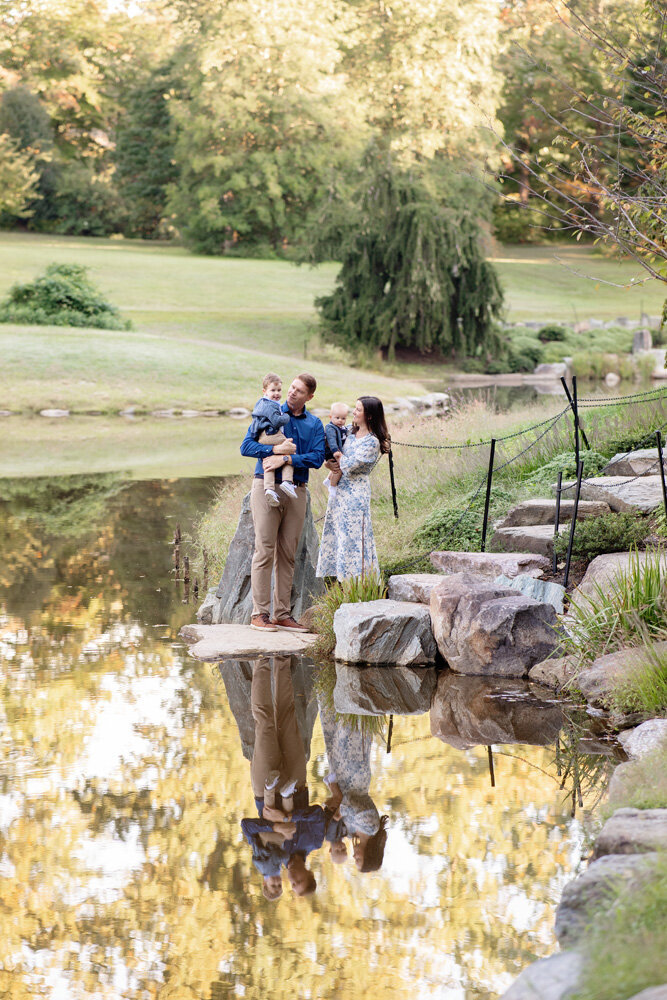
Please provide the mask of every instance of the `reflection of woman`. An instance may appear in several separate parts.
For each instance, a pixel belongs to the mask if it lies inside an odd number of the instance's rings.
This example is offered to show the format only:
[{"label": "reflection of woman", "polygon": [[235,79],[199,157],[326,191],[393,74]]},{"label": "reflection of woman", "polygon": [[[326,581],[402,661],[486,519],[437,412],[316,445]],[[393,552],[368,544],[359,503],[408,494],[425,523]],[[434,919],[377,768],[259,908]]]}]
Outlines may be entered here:
[{"label": "reflection of woman", "polygon": [[336,577],[340,580],[379,570],[372,528],[370,506],[370,474],[380,455],[389,451],[390,443],[382,403],[377,397],[363,396],[357,401],[353,414],[352,432],[348,435],[338,461],[342,476],[335,494],[329,498],[318,559],[317,575],[321,577]]},{"label": "reflection of woman", "polygon": [[336,720],[333,710],[320,704],[320,715],[329,766],[328,784],[332,795],[326,805],[336,817],[340,816],[340,835],[352,837],[354,862],[360,872],[378,871],[382,864],[387,836],[386,830],[387,816],[380,816],[369,792],[371,778],[370,757],[372,738],[358,729],[350,727]]}]

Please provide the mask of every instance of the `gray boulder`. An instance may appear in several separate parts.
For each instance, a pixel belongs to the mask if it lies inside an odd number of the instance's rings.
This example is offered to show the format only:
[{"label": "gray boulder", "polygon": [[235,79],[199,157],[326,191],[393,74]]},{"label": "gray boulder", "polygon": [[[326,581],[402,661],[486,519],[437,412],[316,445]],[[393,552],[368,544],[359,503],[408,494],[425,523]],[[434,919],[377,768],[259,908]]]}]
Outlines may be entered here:
[{"label": "gray boulder", "polygon": [[532,553],[523,553],[515,552],[507,553],[435,551],[430,554],[431,563],[442,574],[474,573],[491,581],[501,574],[514,577],[520,573],[538,577],[551,568],[548,558]]},{"label": "gray boulder", "polygon": [[430,729],[433,736],[458,749],[466,749],[476,745],[519,744],[542,746],[551,744],[558,736],[563,719],[561,706],[551,701],[544,701],[535,696],[528,683],[522,680],[463,676],[446,671],[440,674],[430,712]]},{"label": "gray boulder", "polygon": [[527,380],[538,379],[557,380],[568,375],[568,365],[562,362],[556,363],[541,363],[537,365],[532,374]]},{"label": "gray boulder", "polygon": [[629,758],[633,759],[643,757],[651,753],[667,742],[667,719],[656,719],[649,720],[634,728],[621,733],[617,737]]},{"label": "gray boulder", "polygon": [[579,952],[570,950],[537,961],[526,967],[508,990],[500,996],[500,1000],[565,1000],[576,995],[585,961]]},{"label": "gray boulder", "polygon": [[435,662],[436,646],[431,630],[429,609],[421,604],[385,600],[340,605],[334,616],[334,631],[336,639],[335,658],[344,662],[395,665],[419,665]]},{"label": "gray boulder", "polygon": [[534,664],[543,660],[555,650],[557,643],[555,610],[550,606],[528,598],[507,588],[500,587],[483,577],[468,573],[457,573],[447,578],[432,590],[430,606],[433,631],[439,651],[453,670],[460,673],[490,676],[524,677]]},{"label": "gray boulder", "polygon": [[565,589],[562,585],[556,583],[543,581],[524,574],[521,574],[513,578],[506,577],[502,575],[496,578],[494,582],[500,586],[516,590],[533,599],[551,605],[558,614],[563,614]]},{"label": "gray boulder", "polygon": [[636,331],[633,336],[632,351],[633,354],[651,350],[653,346],[651,331],[647,328],[643,328]]},{"label": "gray boulder", "polygon": [[629,1000],[667,1000],[667,983],[649,988],[643,990]]},{"label": "gray boulder", "polygon": [[610,896],[614,889],[622,889],[640,892],[645,884],[655,878],[655,868],[661,856],[656,853],[639,854],[608,855],[593,861],[580,876],[565,886],[556,914],[555,932],[561,947],[577,946],[582,934],[595,918],[591,915],[596,910],[607,914],[610,904]]},{"label": "gray boulder", "polygon": [[[249,492],[244,498],[236,532],[230,546],[221,581],[215,593],[217,605],[207,596],[198,613],[198,620],[205,624],[217,624],[230,623],[249,624],[252,612],[252,598],[250,586],[251,560],[253,555],[255,535],[250,506]],[[323,592],[324,584],[315,574],[319,542],[313,519],[310,501],[308,497],[305,521],[297,551],[291,599],[293,616],[298,620]],[[200,615],[211,616],[207,622]]]},{"label": "gray boulder", "polygon": [[432,588],[443,580],[443,574],[398,574],[390,577],[388,583],[388,596],[390,600],[414,602],[429,605]]},{"label": "gray boulder", "polygon": [[387,714],[402,715],[424,714],[429,711],[436,686],[436,671],[434,667],[419,667],[397,666],[390,670],[382,667],[359,667],[338,663],[336,667],[336,683],[333,696],[335,710],[342,714],[383,716]]},{"label": "gray boulder", "polygon": [[488,548],[492,552],[512,552],[516,551],[524,553],[531,552],[551,559],[553,552],[554,528],[550,523],[524,526],[498,528],[491,537]]},{"label": "gray boulder", "polygon": [[[644,475],[639,479],[623,476],[614,475],[595,477],[582,480],[580,498],[605,502],[615,511],[637,511],[649,514],[663,503],[660,474],[656,475]],[[577,481],[563,481],[562,488],[574,491]],[[556,492],[557,484],[553,484],[552,489]]]},{"label": "gray boulder", "polygon": [[[609,462],[604,471],[604,475],[615,476],[634,476],[659,475],[658,456],[657,447],[640,449],[628,453],[617,453]],[[665,452],[663,448],[663,463],[665,459]]]},{"label": "gray boulder", "polygon": [[597,858],[608,855],[639,854],[649,852],[663,851],[667,849],[667,809],[648,809],[623,808],[616,810],[604,825],[594,844],[593,857]]},{"label": "gray boulder", "polygon": [[[510,527],[517,527],[529,525],[555,524],[556,500],[547,498],[543,499],[536,498],[520,502],[508,511],[507,515],[496,525],[496,529]],[[580,501],[578,508],[578,520],[610,513],[610,507],[605,503],[597,501]],[[562,498],[559,513],[559,523],[571,521],[574,510],[574,500],[569,498]]]}]

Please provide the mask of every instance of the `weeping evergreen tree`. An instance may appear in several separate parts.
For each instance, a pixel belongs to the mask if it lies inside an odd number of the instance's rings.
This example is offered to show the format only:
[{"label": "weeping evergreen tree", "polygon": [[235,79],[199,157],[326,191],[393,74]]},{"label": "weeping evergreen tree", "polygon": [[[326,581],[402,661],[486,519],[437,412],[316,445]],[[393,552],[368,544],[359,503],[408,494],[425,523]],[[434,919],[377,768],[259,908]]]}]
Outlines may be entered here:
[{"label": "weeping evergreen tree", "polygon": [[333,293],[316,301],[325,329],[340,343],[349,348],[364,346],[386,350],[391,358],[398,347],[415,348],[423,354],[435,351],[471,355],[494,346],[493,320],[501,314],[503,296],[494,268],[485,260],[481,246],[479,225],[469,213],[443,206],[420,181],[388,169],[377,175],[362,197],[359,212],[343,238],[339,254],[343,264]]}]

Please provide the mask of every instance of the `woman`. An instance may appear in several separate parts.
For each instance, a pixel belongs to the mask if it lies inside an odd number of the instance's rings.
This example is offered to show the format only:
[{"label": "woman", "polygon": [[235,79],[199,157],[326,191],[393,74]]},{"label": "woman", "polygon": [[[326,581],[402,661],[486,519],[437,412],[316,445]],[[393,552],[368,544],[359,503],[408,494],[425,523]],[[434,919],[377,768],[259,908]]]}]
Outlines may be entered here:
[{"label": "woman", "polygon": [[371,778],[370,760],[372,737],[355,726],[347,724],[337,719],[332,708],[324,704],[324,700],[318,696],[321,723],[325,742],[329,771],[325,781],[331,794],[325,805],[338,823],[339,836],[352,838],[354,864],[360,872],[378,871],[382,864],[387,837],[386,827],[389,817],[380,815],[369,793]]},{"label": "woman", "polygon": [[353,414],[352,430],[348,435],[339,458],[339,464],[342,475],[335,494],[329,498],[320,547],[317,569],[317,577],[334,577],[341,580],[379,570],[370,513],[370,473],[381,455],[390,451],[390,439],[387,429],[382,402],[377,397],[363,396],[358,399]]}]

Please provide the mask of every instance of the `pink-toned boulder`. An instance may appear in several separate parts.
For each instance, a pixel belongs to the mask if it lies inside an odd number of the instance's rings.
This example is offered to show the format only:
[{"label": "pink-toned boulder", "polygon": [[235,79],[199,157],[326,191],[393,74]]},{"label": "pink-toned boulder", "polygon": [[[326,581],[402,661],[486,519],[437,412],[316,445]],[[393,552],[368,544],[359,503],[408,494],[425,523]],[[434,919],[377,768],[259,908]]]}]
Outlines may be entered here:
[{"label": "pink-toned boulder", "polygon": [[457,573],[450,576],[432,590],[430,605],[432,628],[439,651],[452,670],[460,673],[490,676],[525,677],[533,665],[547,658],[557,646],[556,615],[552,606],[537,601],[472,573]]}]

